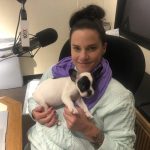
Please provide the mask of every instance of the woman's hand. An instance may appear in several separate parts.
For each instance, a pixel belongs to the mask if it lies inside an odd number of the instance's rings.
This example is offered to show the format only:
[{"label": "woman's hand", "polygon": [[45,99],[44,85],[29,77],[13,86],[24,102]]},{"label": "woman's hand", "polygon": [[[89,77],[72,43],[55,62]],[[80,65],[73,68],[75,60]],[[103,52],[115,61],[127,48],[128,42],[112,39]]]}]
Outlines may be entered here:
[{"label": "woman's hand", "polygon": [[34,110],[33,108],[32,114],[33,118],[38,122],[43,125],[48,126],[46,127],[50,127],[58,123],[57,115],[55,109],[54,111],[53,107],[49,107],[46,111],[43,106],[40,106],[36,107]]},{"label": "woman's hand", "polygon": [[91,130],[89,129],[95,126],[93,122],[88,118],[87,117],[85,114],[85,113],[81,108],[77,107],[75,108],[78,110],[78,114],[72,114],[66,106],[64,109],[64,117],[66,121],[67,125],[67,127],[71,130],[78,131],[84,134],[85,134],[86,130]]},{"label": "woman's hand", "polygon": [[82,109],[78,107],[76,107],[79,113],[77,114],[72,114],[66,106],[64,109],[64,117],[66,121],[67,125],[67,126],[70,130],[77,131],[83,134],[89,141],[93,143],[94,147],[99,147],[102,143],[104,139],[104,136],[101,130],[97,128],[93,121],[87,118],[87,117]]}]

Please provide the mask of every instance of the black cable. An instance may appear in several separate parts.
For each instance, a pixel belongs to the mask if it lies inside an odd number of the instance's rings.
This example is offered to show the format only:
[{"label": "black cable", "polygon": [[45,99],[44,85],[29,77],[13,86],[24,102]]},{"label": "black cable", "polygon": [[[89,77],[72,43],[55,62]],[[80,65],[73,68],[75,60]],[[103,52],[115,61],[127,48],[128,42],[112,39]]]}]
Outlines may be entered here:
[{"label": "black cable", "polygon": [[[18,40],[17,35],[20,22],[21,8],[20,10],[18,20],[17,26],[15,34],[14,44],[13,47],[15,47],[16,43],[16,37]],[[19,35],[20,35],[20,34],[19,33]]]},{"label": "black cable", "polygon": [[15,55],[11,55],[13,56],[9,56],[2,59],[0,59],[0,62],[5,61],[3,60],[9,59],[14,57],[18,57]]}]

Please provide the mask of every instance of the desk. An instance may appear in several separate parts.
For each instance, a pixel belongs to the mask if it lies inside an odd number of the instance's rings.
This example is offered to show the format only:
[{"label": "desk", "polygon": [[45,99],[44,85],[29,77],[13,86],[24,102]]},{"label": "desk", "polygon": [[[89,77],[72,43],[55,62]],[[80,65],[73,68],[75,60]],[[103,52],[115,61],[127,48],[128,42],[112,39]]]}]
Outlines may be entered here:
[{"label": "desk", "polygon": [[6,135],[6,150],[22,150],[22,104],[19,102],[9,97],[0,97],[0,102],[6,105],[7,105],[8,115],[8,123]]},{"label": "desk", "polygon": [[136,110],[136,124],[135,122],[136,128],[135,127],[136,131],[135,130],[137,138],[136,139],[135,150],[150,150],[150,124],[138,110]]}]

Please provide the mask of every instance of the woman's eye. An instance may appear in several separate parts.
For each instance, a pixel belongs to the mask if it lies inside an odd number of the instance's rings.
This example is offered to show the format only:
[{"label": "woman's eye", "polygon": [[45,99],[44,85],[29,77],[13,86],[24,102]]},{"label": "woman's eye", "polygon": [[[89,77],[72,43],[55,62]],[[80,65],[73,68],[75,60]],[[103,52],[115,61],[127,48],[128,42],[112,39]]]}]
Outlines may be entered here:
[{"label": "woman's eye", "polygon": [[86,50],[91,51],[95,51],[96,49],[96,47],[90,47]]},{"label": "woman's eye", "polygon": [[80,51],[80,48],[78,47],[73,47],[73,50],[78,51]]}]

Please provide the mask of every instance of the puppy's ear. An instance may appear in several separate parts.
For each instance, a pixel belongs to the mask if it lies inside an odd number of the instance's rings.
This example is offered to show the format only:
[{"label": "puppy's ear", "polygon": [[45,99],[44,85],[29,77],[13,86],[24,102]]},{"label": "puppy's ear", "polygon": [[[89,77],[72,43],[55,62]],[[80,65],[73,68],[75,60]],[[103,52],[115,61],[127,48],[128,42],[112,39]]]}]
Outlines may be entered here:
[{"label": "puppy's ear", "polygon": [[75,82],[77,77],[77,71],[74,69],[69,69],[69,74],[72,81]]},{"label": "puppy's ear", "polygon": [[93,79],[96,80],[100,77],[101,72],[102,68],[102,66],[100,67],[95,71],[92,73]]}]

